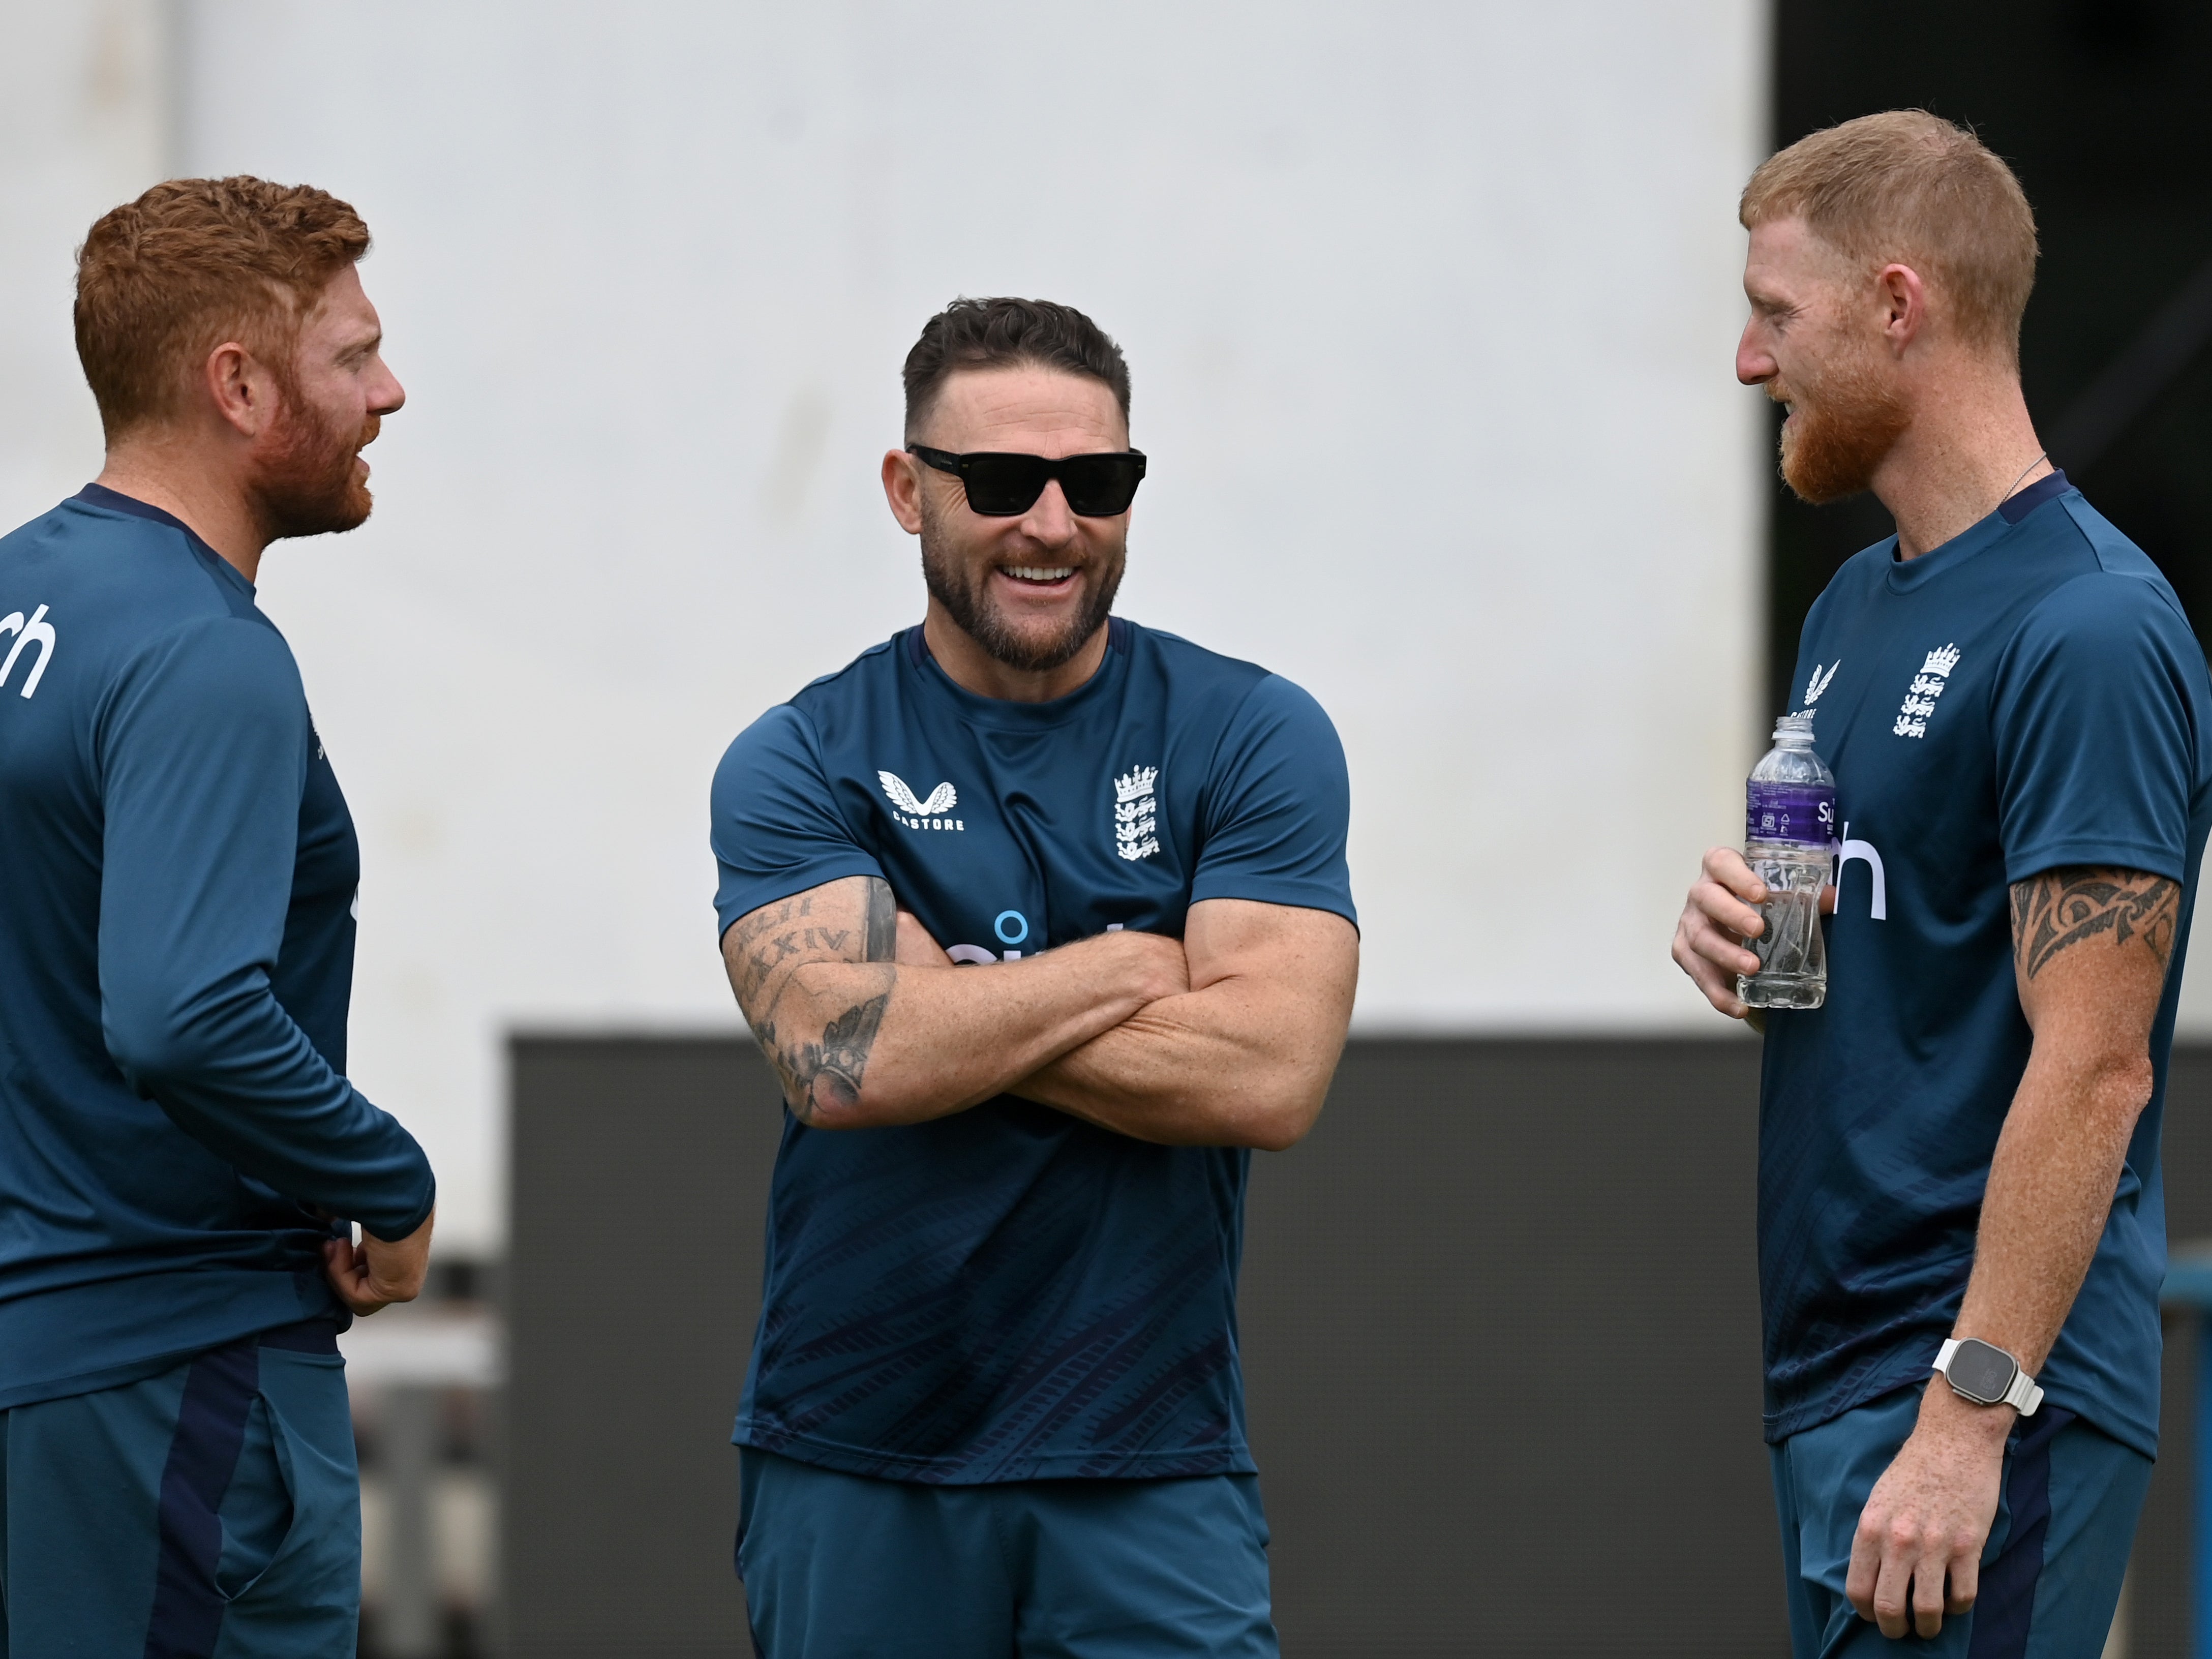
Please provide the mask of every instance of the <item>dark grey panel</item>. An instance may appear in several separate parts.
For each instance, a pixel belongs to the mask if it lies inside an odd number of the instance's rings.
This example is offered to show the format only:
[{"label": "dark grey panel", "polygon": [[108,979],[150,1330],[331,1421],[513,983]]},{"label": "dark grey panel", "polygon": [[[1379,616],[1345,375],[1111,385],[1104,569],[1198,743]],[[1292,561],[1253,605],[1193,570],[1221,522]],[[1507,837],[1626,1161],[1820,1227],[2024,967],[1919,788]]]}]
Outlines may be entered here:
[{"label": "dark grey panel", "polygon": [[1750,1042],[1407,1042],[1353,1043],[1320,1127],[1297,1150],[1255,1163],[1242,1306],[1252,1426],[1273,1528],[1276,1607],[1287,1653],[1306,1659],[1392,1653],[1771,1655],[1787,1648],[1759,1415],[1759,1330],[1753,1231],[1758,1048]]},{"label": "dark grey panel", "polygon": [[780,1127],[780,1099],[750,1044],[723,1040],[521,1038],[513,1045],[512,1226],[507,1293],[510,1377],[502,1487],[502,1577],[509,1652],[526,1659],[636,1655],[670,1659],[750,1653],[732,1558],[736,1506],[736,1455],[728,1441],[758,1299],[767,1181]]},{"label": "dark grey panel", "polygon": [[[1771,1655],[1786,1650],[1759,1409],[1753,1229],[1756,1045],[1721,1041],[1362,1041],[1351,1046],[1321,1127],[1299,1149],[1255,1159],[1242,1302],[1251,1418],[1273,1525],[1277,1609],[1290,1659],[1401,1655]],[[682,1656],[744,1652],[741,1597],[730,1571],[736,1459],[726,1443],[757,1306],[763,1210],[781,1115],[766,1069],[743,1041],[526,1038],[515,1044],[512,1375],[505,1491],[507,1626],[519,1659],[614,1652]],[[2187,1540],[2184,1416],[2194,1368],[2179,1344],[2169,1362],[2169,1455],[2154,1486],[2136,1573],[2137,1656],[2179,1650]],[[2212,1234],[2212,1052],[2177,1056],[2166,1162],[2176,1237]]]}]

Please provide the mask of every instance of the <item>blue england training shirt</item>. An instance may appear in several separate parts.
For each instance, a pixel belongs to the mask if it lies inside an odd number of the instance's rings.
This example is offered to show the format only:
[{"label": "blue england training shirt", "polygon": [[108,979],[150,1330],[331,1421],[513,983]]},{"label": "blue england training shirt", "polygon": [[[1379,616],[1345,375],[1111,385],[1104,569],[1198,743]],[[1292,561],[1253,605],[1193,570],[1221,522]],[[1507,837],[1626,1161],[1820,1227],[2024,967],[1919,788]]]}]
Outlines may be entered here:
[{"label": "blue england training shirt", "polygon": [[[787,1117],[772,1190],[763,1308],[734,1437],[738,1443],[862,1475],[948,1483],[1249,1472],[1234,1309],[1248,1152],[1150,1145],[1008,1096],[915,1126],[827,1132]],[[1316,702],[1282,678],[1116,618],[1103,667],[1076,693],[1039,705],[981,698],[954,684],[911,629],[761,717],[731,745],[714,780],[713,823],[721,929],[758,907],[842,877],[878,876],[958,961],[1000,961],[1124,927],[1181,935],[1189,904],[1209,897],[1251,900],[1353,915],[1345,855],[1349,785],[1338,737]]]},{"label": "blue england training shirt", "polygon": [[270,1327],[343,1312],[325,1280],[320,1249],[336,1215],[397,1239],[422,1224],[434,1200],[430,1169],[411,1137],[343,1078],[359,855],[349,811],[313,727],[293,656],[241,575],[170,515],[95,485],[0,541],[0,1409],[151,1376],[188,1354]]},{"label": "blue england training shirt", "polygon": [[2147,1455],[2155,1455],[2160,1345],[2157,1297],[2166,1261],[2159,1138],[2166,1072],[2198,867],[2212,816],[2212,683],[2175,594],[2151,563],[2057,475],[2032,485],[1950,542],[1909,562],[1896,560],[1894,538],[1862,551],[1844,566],[1808,615],[1796,672],[1797,708],[1815,710],[1815,749],[1835,771],[1844,844],[1823,1008],[1768,1013],[1761,1108],[1759,1236],[1770,1440],[1778,1440],[1896,1388],[1924,1381],[1963,1298],[1990,1159],[2032,1045],[2015,988],[2008,885],[2061,866],[2124,866],[2182,882],[2181,922],[2150,1047],[2156,1076],[2086,1282],[2039,1379],[2052,1401]]}]

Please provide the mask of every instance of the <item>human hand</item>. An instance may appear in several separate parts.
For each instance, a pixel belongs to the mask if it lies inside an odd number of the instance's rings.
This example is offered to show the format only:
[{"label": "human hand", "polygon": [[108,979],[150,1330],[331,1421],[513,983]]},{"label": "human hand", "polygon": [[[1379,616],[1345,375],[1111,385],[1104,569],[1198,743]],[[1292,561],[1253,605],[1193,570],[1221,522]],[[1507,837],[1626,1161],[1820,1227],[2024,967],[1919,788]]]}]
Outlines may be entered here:
[{"label": "human hand", "polygon": [[2017,1415],[2009,1407],[1982,1407],[1962,1400],[1940,1382],[1925,1390],[1917,1427],[1874,1488],[1856,1528],[1845,1593],[1862,1619],[1875,1622],[1884,1637],[1899,1639],[1911,1631],[1928,1639],[1938,1634],[1945,1613],[1963,1614],[1977,1600],[1981,1554],[1995,1517],[2002,1477],[2005,1437]]},{"label": "human hand", "polygon": [[333,1237],[324,1243],[326,1276],[338,1297],[356,1316],[365,1317],[393,1303],[410,1301],[419,1295],[426,1279],[435,1211],[405,1239],[391,1243],[376,1238],[363,1230],[360,1243]]},{"label": "human hand", "polygon": [[[1744,943],[1764,933],[1766,923],[1755,907],[1766,900],[1769,891],[1736,848],[1716,846],[1704,855],[1701,879],[1692,887],[1678,925],[1670,954],[1717,1010],[1733,1018],[1745,1018],[1753,1012],[1737,996],[1736,977],[1758,972],[1759,959]],[[1836,905],[1836,890],[1831,884],[1820,891],[1820,913],[1832,915]]]}]

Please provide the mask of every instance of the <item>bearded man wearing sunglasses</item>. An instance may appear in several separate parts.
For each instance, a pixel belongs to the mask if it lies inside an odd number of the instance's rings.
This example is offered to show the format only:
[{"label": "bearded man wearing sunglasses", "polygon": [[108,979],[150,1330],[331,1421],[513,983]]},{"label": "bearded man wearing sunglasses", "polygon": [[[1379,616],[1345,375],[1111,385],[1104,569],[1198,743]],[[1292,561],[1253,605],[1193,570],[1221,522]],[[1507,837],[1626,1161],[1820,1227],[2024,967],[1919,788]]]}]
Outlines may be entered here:
[{"label": "bearded man wearing sunglasses", "polygon": [[1145,458],[1127,445],[1128,373],[1119,349],[1082,313],[1040,301],[961,300],[930,321],[905,363],[906,443],[882,462],[891,513],[921,544],[926,617],[760,718],[730,746],[712,792],[722,947],[736,998],[782,1083],[788,1109],[773,1185],[764,1306],[736,1431],[744,1474],[738,1557],[757,1644],[769,1658],[829,1654],[1273,1655],[1262,1514],[1244,1429],[1233,1298],[1249,1150],[1287,1148],[1312,1126],[1343,1045],[1357,973],[1357,931],[1344,854],[1349,786],[1335,731],[1313,699],[1281,678],[1110,615]]}]

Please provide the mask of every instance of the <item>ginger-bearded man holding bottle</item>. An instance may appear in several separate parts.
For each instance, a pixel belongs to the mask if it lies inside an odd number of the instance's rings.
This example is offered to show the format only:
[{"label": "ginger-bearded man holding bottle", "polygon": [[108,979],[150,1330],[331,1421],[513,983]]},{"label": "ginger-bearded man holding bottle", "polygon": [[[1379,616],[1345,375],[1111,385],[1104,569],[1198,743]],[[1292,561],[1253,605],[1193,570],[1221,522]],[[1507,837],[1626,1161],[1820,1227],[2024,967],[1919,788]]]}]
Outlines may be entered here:
[{"label": "ginger-bearded man holding bottle", "polygon": [[[2148,558],[2090,507],[2042,451],[2021,393],[2017,343],[2037,254],[2033,216],[2012,173],[1969,133],[1918,111],[1868,117],[1808,137],[1763,165],[1743,194],[1750,310],[1736,372],[1785,405],[1782,471],[1801,496],[1823,502],[1871,489],[1896,519],[1897,533],[1847,562],[1807,618],[1791,700],[1835,781],[1837,884],[1826,892],[1827,977],[1822,1006],[1764,1008],[1759,1223],[1767,1417],[1796,1654],[2090,1655],[2103,1647],[2156,1447],[2165,1213],[2158,1167],[2160,1111],[2194,887],[2212,811],[2212,684],[2176,595]],[[1714,848],[1682,914],[1673,954],[1721,1013],[1745,1018],[1758,987],[1768,888],[1734,849]]]}]

